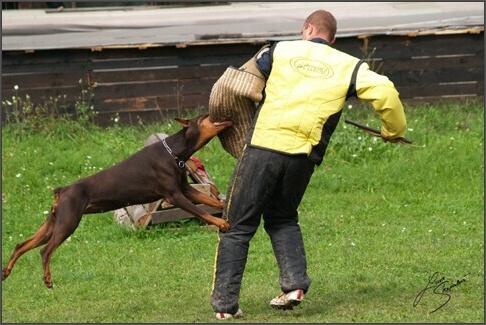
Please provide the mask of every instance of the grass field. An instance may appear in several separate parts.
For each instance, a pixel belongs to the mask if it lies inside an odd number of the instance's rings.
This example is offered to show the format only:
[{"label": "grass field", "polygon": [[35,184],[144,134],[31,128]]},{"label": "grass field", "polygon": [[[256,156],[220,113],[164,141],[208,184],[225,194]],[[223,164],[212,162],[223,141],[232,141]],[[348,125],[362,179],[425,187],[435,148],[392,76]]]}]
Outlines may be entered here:
[{"label": "grass field", "polygon": [[[323,164],[316,169],[300,208],[300,223],[303,231],[308,259],[308,272],[313,282],[304,302],[292,311],[280,311],[269,308],[269,301],[279,293],[277,265],[267,236],[261,227],[252,241],[240,299],[240,306],[246,315],[236,322],[259,323],[484,323],[484,103],[471,101],[466,103],[446,102],[435,105],[406,106],[408,137],[414,140],[413,146],[384,143],[340,121]],[[85,216],[77,230],[54,254],[51,265],[54,287],[51,291],[43,285],[41,260],[37,248],[21,257],[9,278],[2,282],[2,323],[216,323],[209,301],[217,234],[193,219],[169,224],[152,226],[145,230],[133,230],[114,223],[113,212],[101,214]],[[81,127],[63,121],[35,130],[24,122],[2,127],[2,263],[4,267],[16,244],[32,234],[44,220],[53,200],[51,188],[70,183],[119,161],[142,147],[147,137],[154,132],[174,133],[180,129],[177,123],[123,127],[116,124],[104,129],[89,124]],[[225,191],[235,160],[222,149],[217,138],[197,153],[219,189]],[[378,117],[369,106],[346,107],[343,116],[379,128]]]}]

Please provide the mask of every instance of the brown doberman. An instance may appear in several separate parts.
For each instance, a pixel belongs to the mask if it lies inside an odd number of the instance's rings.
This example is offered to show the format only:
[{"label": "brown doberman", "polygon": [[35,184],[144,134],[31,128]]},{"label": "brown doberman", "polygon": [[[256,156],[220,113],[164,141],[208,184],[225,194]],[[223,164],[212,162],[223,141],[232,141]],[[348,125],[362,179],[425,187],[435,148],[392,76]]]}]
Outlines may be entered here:
[{"label": "brown doberman", "polygon": [[2,272],[2,281],[8,277],[17,259],[26,252],[45,244],[44,248],[40,251],[44,272],[43,280],[48,289],[53,287],[50,271],[50,260],[54,252],[77,228],[83,215],[106,212],[131,205],[153,202],[163,198],[170,203],[184,210],[209,224],[216,225],[223,233],[230,228],[226,220],[209,214],[191,202],[201,203],[222,210],[225,203],[205,194],[190,186],[187,177],[185,163],[193,153],[200,149],[219,133],[231,125],[230,121],[211,123],[208,113],[189,120],[179,118],[175,118],[182,125],[183,129],[159,142],[147,146],[119,163],[67,186],[54,189],[55,201],[46,220],[32,237],[16,245],[8,263]]}]

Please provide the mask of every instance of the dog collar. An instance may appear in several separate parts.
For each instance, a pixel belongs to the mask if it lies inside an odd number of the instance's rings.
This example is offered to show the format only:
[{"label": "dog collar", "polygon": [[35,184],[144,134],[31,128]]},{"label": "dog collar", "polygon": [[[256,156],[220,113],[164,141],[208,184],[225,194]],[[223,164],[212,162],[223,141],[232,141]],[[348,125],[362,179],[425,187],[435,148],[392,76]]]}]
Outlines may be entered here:
[{"label": "dog collar", "polygon": [[176,161],[178,165],[181,169],[185,167],[185,162],[180,160],[177,156],[173,154],[172,150],[170,148],[167,144],[164,137],[164,139],[162,139],[162,142],[164,146],[168,152]]}]

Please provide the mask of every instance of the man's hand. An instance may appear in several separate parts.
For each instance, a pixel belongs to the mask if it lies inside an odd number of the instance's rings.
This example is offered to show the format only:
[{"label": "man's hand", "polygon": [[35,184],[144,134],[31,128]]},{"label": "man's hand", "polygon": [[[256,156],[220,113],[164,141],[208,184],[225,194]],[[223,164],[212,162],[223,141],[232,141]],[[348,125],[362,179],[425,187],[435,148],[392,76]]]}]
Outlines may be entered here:
[{"label": "man's hand", "polygon": [[393,138],[386,138],[381,135],[381,131],[377,129],[372,128],[354,121],[347,119],[345,119],[345,123],[350,124],[359,128],[365,132],[369,134],[374,136],[379,137],[385,142],[395,143],[412,144],[412,140],[403,137]]}]

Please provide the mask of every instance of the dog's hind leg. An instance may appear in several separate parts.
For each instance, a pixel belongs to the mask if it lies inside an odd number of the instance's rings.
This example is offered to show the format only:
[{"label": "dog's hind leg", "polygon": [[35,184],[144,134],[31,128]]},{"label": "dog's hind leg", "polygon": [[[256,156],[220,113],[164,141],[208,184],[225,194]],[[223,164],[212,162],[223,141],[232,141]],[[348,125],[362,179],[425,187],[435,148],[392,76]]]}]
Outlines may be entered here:
[{"label": "dog's hind leg", "polygon": [[52,235],[55,223],[55,210],[56,204],[54,204],[51,209],[50,215],[37,231],[36,230],[35,234],[26,240],[16,245],[14,250],[6,267],[2,271],[2,281],[6,279],[10,274],[12,269],[18,258],[28,251],[45,244],[49,241]]},{"label": "dog's hind leg", "polygon": [[56,216],[52,234],[45,247],[41,250],[40,254],[41,254],[44,273],[43,279],[45,284],[48,288],[52,288],[53,286],[50,269],[50,261],[54,252],[75,230],[78,226],[85,209],[87,200],[79,200],[67,199],[58,203],[56,211]]}]

